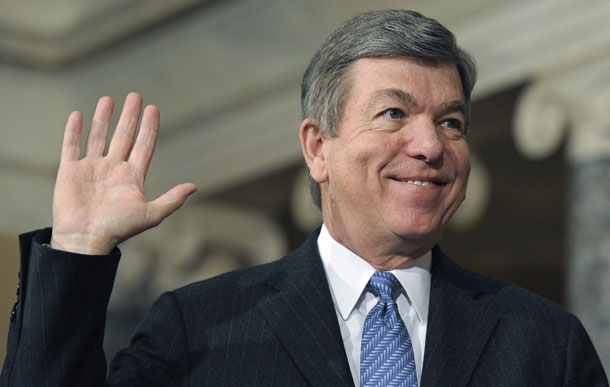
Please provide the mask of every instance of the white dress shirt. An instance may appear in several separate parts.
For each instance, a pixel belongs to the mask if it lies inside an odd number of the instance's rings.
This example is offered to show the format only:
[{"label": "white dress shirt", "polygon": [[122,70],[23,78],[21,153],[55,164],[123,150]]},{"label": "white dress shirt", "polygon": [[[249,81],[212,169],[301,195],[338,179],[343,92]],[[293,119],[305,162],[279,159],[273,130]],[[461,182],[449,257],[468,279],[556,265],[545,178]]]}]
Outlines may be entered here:
[{"label": "white dress shirt", "polygon": [[[377,297],[365,288],[375,270],[370,264],[332,238],[324,224],[322,226],[318,239],[318,246],[330,288],[352,376],[356,387],[360,387],[360,359],[362,332],[365,320],[368,313],[378,301]],[[427,324],[430,287],[431,251],[424,255],[403,268],[391,271],[401,283],[403,289],[396,300],[399,313],[409,333],[412,343],[415,360],[417,377],[419,385],[422,371]]]}]

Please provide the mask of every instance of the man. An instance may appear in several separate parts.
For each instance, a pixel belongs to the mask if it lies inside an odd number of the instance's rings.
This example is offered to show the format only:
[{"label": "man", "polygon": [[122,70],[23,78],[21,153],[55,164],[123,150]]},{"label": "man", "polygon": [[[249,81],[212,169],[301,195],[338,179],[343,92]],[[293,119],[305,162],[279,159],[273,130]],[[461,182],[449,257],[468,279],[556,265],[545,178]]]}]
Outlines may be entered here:
[{"label": "man", "polygon": [[[592,345],[578,320],[555,305],[514,286],[458,267],[436,245],[447,223],[465,197],[470,162],[466,137],[471,93],[476,76],[472,60],[456,46],[453,35],[435,21],[409,11],[381,11],[359,15],[339,27],[317,51],[304,76],[302,93],[303,119],[299,132],[303,154],[309,169],[314,200],[321,206],[324,224],[299,249],[270,264],[230,273],[165,294],[157,301],[127,347],[114,358],[106,381],[107,385],[316,386],[384,385],[436,386],[557,385],[608,386],[608,382]],[[133,143],[142,103],[140,95],[129,94],[105,157],[106,139],[113,101],[105,96],[98,102],[84,156],[80,159],[81,115],[73,112],[68,119],[54,196],[53,228],[21,236],[21,289],[9,336],[7,356],[2,375],[2,385],[103,385],[106,373],[102,344],[105,312],[120,254],[116,246],[122,241],[153,226],[178,208],[197,187],[182,183],[152,202],[146,202],[142,189],[159,126],[157,107],[144,108],[140,134]]]}]

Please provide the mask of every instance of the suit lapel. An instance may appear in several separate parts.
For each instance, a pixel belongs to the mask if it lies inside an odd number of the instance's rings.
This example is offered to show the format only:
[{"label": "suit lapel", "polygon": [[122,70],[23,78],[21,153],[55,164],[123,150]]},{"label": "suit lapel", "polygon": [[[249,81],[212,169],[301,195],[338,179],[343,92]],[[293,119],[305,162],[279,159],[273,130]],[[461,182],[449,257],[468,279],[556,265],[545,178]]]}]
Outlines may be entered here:
[{"label": "suit lapel", "polygon": [[499,318],[491,298],[487,296],[482,286],[474,275],[452,262],[436,247],[433,251],[433,261],[429,316],[421,386],[460,386],[467,385],[489,338]]},{"label": "suit lapel", "polygon": [[[317,248],[317,233],[312,233],[303,246],[283,259],[277,270],[271,273],[266,282],[267,288],[257,305],[262,314],[309,383],[318,386],[353,386],[351,375],[327,281]],[[433,251],[433,260],[430,304],[421,387],[442,385],[447,386],[462,386],[467,384],[500,317],[492,299],[475,275],[455,264],[436,247]]]},{"label": "suit lapel", "polygon": [[282,259],[279,269],[273,272],[266,281],[268,288],[264,297],[258,302],[258,307],[299,369],[311,384],[317,386],[353,386],[351,375],[327,280],[319,255],[316,241],[317,233],[313,233],[301,248]]}]

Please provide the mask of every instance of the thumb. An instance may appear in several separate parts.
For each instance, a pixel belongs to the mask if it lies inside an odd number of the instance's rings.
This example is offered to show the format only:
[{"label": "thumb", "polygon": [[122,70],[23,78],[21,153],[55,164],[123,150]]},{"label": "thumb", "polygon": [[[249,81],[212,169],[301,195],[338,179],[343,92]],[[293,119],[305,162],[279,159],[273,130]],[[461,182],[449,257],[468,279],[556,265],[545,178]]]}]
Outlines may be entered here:
[{"label": "thumb", "polygon": [[185,183],[174,187],[153,201],[148,203],[147,212],[147,223],[152,227],[157,226],[164,219],[183,205],[187,198],[189,196],[197,191],[197,186],[191,183]]}]

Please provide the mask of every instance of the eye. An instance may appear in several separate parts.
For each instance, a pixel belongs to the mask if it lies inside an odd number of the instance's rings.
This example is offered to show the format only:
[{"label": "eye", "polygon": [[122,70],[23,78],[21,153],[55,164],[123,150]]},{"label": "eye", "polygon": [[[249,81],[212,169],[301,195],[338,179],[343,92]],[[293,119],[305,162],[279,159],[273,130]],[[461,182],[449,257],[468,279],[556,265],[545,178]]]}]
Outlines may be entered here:
[{"label": "eye", "polygon": [[453,119],[447,119],[443,121],[442,120],[442,125],[450,129],[456,130],[460,132],[463,132],[463,124],[460,120],[451,118]]},{"label": "eye", "polygon": [[403,111],[397,108],[389,108],[383,112],[383,116],[387,117],[393,120],[397,120],[403,118],[405,115]]}]

